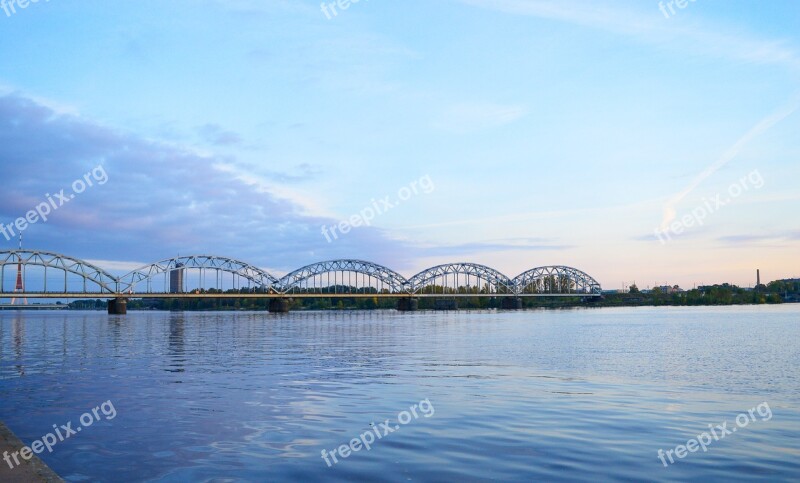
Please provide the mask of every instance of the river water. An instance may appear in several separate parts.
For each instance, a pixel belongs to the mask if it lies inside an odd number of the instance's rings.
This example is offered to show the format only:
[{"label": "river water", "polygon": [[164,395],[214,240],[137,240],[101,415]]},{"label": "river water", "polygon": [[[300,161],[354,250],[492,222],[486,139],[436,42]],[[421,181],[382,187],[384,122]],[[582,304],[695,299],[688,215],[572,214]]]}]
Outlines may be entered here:
[{"label": "river water", "polygon": [[436,312],[180,313],[142,312],[113,317],[97,312],[0,312],[0,417],[27,445],[66,425],[75,432],[42,450],[41,458],[68,481],[602,481],[743,480],[800,481],[800,304],[768,307],[586,309],[507,312]]}]

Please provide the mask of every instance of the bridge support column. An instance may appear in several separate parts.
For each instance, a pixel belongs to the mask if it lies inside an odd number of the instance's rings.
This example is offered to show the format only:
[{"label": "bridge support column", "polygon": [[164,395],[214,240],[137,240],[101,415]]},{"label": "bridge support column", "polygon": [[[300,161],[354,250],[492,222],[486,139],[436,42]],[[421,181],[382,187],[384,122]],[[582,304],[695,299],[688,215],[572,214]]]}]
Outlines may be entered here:
[{"label": "bridge support column", "polygon": [[268,311],[271,313],[288,313],[290,310],[290,303],[289,299],[283,298],[274,298],[269,300],[269,304]]},{"label": "bridge support column", "polygon": [[417,311],[419,307],[419,299],[410,297],[405,298],[401,298],[397,300],[397,310],[401,312],[408,312]]},{"label": "bridge support column", "polygon": [[522,298],[518,297],[503,297],[501,303],[501,308],[505,310],[519,310],[523,308]]},{"label": "bridge support column", "polygon": [[127,314],[127,299],[121,298],[109,300],[107,306],[109,315],[123,315]]}]

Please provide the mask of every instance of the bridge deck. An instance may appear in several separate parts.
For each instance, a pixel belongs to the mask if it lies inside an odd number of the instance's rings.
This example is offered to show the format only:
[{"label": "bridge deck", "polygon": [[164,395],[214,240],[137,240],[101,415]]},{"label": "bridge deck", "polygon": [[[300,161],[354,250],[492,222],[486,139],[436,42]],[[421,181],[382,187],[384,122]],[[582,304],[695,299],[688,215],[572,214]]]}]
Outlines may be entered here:
[{"label": "bridge deck", "polygon": [[602,294],[584,293],[560,294],[518,294],[508,293],[486,294],[413,294],[405,293],[357,294],[341,293],[321,294],[317,293],[311,294],[246,293],[240,294],[208,294],[186,293],[144,293],[124,294],[102,293],[0,293],[0,298],[56,299],[141,299],[145,298],[158,299],[200,299],[205,298],[228,299],[269,299],[292,298],[410,298],[498,298],[515,297],[519,298],[542,297],[600,297]]}]

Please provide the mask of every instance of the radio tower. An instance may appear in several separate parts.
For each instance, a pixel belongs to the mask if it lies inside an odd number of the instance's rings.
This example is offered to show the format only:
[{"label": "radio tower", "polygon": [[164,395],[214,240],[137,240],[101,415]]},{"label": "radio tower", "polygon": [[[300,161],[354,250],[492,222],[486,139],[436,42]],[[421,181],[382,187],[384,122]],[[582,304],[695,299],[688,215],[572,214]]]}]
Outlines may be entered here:
[{"label": "radio tower", "polygon": [[[22,259],[21,254],[18,253],[18,266],[16,283],[15,288],[15,293],[25,293],[22,268]],[[19,251],[22,252],[22,235],[20,232],[19,243]],[[22,305],[28,305],[27,298],[22,298]],[[11,305],[15,305],[17,299],[12,297]]]}]

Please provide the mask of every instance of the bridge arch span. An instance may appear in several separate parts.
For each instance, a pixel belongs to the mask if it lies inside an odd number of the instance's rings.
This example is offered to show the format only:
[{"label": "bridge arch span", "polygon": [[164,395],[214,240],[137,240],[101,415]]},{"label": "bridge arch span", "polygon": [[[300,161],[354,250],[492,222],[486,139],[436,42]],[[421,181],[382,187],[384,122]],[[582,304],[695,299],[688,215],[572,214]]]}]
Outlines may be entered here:
[{"label": "bridge arch span", "polygon": [[[426,269],[410,278],[408,282],[409,290],[415,293],[422,293],[433,281],[435,290],[439,289],[434,285],[438,278],[443,282],[440,286],[442,291],[450,290],[456,292],[462,290],[475,290],[475,293],[512,293],[512,282],[507,276],[493,268],[479,264],[462,262],[440,265]],[[473,277],[478,284],[473,289],[471,283]],[[484,282],[482,288],[481,281]]]},{"label": "bridge arch span", "polygon": [[[384,266],[367,261],[351,259],[343,259],[315,263],[298,269],[282,277],[278,282],[281,293],[287,293],[302,290],[317,290],[324,291],[325,287],[333,286],[335,290],[337,286],[345,287],[349,290],[364,291],[374,289],[379,292],[387,290],[392,293],[404,293],[407,281],[402,275]],[[351,274],[356,274],[355,283],[351,275],[345,279],[344,273]],[[332,286],[330,278],[333,273],[333,284]],[[340,273],[342,278],[337,278]],[[375,279],[375,285],[371,279]],[[360,281],[358,275],[362,276]],[[326,280],[322,280],[324,275]]]},{"label": "bridge arch span", "polygon": [[588,274],[578,269],[566,266],[545,266],[531,269],[519,275],[512,280],[512,284],[516,293],[520,295],[527,294],[556,294],[599,295],[603,292],[600,283]]},{"label": "bridge arch span", "polygon": [[[228,273],[235,277],[239,277],[253,283],[257,288],[269,290],[277,283],[277,279],[266,271],[242,261],[231,258],[209,255],[192,255],[167,259],[147,265],[126,274],[119,278],[120,292],[127,293],[135,292],[137,285],[143,282],[148,284],[148,293],[151,281],[157,276],[162,275],[166,276],[172,271],[182,269],[196,269],[200,271],[200,288],[204,288],[205,283],[202,271],[214,271],[217,277],[222,273]],[[219,283],[215,280],[215,285],[222,285]]]},{"label": "bridge arch span", "polygon": [[[87,292],[87,282],[94,284],[101,293],[116,293],[118,289],[117,278],[100,268],[86,261],[53,252],[30,250],[16,250],[12,251],[0,251],[0,266],[2,266],[2,282],[5,283],[6,273],[6,266],[13,266],[15,271],[18,263],[24,267],[31,266],[44,267],[43,292],[48,292],[47,284],[48,282],[47,269],[64,271],[64,293],[68,292],[67,274],[72,274],[81,278],[83,282],[83,291]],[[29,285],[26,281],[26,291],[30,292]],[[0,291],[6,293],[4,286]]]}]

